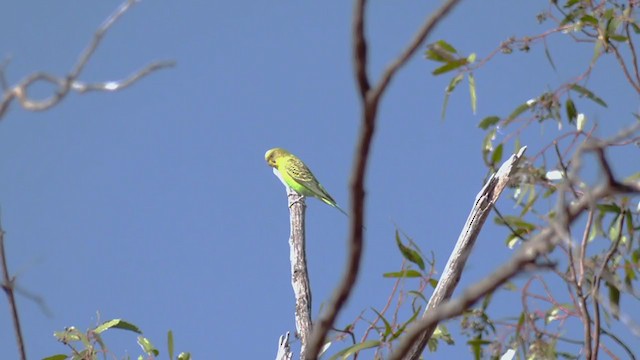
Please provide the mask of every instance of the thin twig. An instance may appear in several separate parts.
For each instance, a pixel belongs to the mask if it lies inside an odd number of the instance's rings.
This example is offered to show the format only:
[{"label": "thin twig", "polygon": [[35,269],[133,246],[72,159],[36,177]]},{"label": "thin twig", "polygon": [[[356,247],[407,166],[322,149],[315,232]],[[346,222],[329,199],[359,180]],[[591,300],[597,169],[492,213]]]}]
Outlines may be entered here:
[{"label": "thin twig", "polygon": [[0,86],[3,92],[9,90],[9,85],[6,79],[5,74],[5,70],[10,62],[11,58],[7,56],[0,64]]},{"label": "thin twig", "polygon": [[[602,276],[606,269],[608,263],[617,250],[622,238],[623,231],[620,231],[617,237],[607,253],[598,271],[594,275],[592,291],[593,296],[592,296],[594,304],[594,322],[593,351],[590,359],[595,360],[598,358],[598,354],[600,341],[600,328],[601,330],[599,311],[599,298],[597,294],[599,291]],[[620,220],[620,229],[624,228],[625,214],[624,212],[619,215]],[[612,308],[614,314],[618,312],[618,308]],[[614,287],[614,284],[610,285]]]},{"label": "thin twig", "polygon": [[13,321],[15,334],[19,353],[21,360],[26,360],[26,351],[22,332],[20,322],[15,295],[15,278],[11,277],[9,273],[4,244],[4,231],[0,224],[0,258],[3,275],[3,280],[2,287],[8,299]]},{"label": "thin twig", "polygon": [[[595,211],[592,207],[588,213],[588,218],[581,244],[578,262],[578,266],[579,270],[577,276],[574,272],[574,279],[577,295],[579,299],[579,308],[581,312],[581,317],[583,322],[583,326],[585,341],[584,340],[585,359],[591,359],[592,349],[591,324],[591,319],[587,303],[588,294],[584,294],[582,288],[584,277],[584,270],[587,242],[588,244],[588,238],[593,221]],[[570,269],[574,269],[573,260]],[[570,254],[573,253],[570,248]]]},{"label": "thin twig", "polygon": [[630,31],[630,24],[628,21],[625,25],[625,29],[632,59],[632,62],[634,70],[635,77],[637,82],[640,83],[640,71],[638,67],[638,63],[637,54],[635,50],[635,46],[633,42],[633,38]]}]

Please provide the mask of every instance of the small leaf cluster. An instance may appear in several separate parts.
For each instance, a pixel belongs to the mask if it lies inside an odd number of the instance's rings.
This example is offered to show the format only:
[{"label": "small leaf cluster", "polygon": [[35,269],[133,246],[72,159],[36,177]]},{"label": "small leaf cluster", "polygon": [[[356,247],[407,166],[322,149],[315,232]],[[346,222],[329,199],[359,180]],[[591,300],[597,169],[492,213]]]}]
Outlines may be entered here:
[{"label": "small leaf cluster", "polygon": [[[137,360],[150,359],[154,359],[161,354],[148,338],[142,336],[142,331],[135,325],[130,322],[120,319],[112,319],[84,332],[79,331],[78,329],[72,326],[68,327],[63,330],[54,332],[54,337],[60,342],[67,346],[71,350],[71,354],[58,354],[46,357],[42,360],[96,360],[103,357],[101,355],[106,358],[109,351],[103,338],[103,334],[108,330],[112,329],[116,329],[128,331],[138,334],[137,341],[144,355],[138,356]],[[173,333],[169,331],[167,337],[168,359],[174,359],[174,346]],[[191,355],[187,352],[182,352],[175,357],[178,360],[191,360]]]}]

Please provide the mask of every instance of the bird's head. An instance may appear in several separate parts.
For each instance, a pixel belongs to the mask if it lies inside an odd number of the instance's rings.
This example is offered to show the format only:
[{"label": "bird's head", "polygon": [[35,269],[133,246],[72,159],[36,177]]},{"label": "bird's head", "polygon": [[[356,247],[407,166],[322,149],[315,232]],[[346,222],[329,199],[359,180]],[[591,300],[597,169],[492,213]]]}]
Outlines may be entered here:
[{"label": "bird's head", "polygon": [[289,154],[289,152],[281,148],[275,148],[268,150],[265,154],[265,159],[267,163],[270,167],[277,168],[278,168],[278,159]]}]

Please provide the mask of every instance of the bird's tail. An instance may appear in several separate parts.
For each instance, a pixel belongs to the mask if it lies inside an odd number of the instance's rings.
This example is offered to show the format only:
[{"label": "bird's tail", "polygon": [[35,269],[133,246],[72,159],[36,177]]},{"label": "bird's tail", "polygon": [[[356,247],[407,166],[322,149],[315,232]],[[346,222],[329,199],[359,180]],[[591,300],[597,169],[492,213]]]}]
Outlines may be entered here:
[{"label": "bird's tail", "polygon": [[339,206],[337,204],[333,204],[332,206],[339,210],[341,212],[346,216],[349,217],[348,213]]}]

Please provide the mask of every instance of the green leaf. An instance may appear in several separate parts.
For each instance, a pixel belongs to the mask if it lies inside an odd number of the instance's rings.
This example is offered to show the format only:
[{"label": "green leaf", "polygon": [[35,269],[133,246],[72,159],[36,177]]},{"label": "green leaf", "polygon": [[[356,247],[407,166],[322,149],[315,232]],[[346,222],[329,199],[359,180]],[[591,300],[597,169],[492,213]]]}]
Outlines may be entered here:
[{"label": "green leaf", "polygon": [[472,111],[473,114],[476,114],[477,106],[477,99],[476,88],[475,79],[473,75],[474,74],[470,72],[468,75],[469,87],[471,103]]},{"label": "green leaf", "polygon": [[496,132],[496,128],[492,129],[486,134],[484,140],[483,138],[483,142],[482,149],[483,153],[489,153],[493,148],[493,141],[495,137]]},{"label": "green leaf", "polygon": [[191,356],[189,352],[183,352],[178,355],[178,360],[190,360],[191,358]]},{"label": "green leaf", "polygon": [[619,42],[627,42],[628,40],[628,38],[627,37],[622,35],[612,34],[613,35],[609,35],[609,39]]},{"label": "green leaf", "polygon": [[545,55],[551,66],[553,70],[557,72],[557,70],[547,45],[547,44],[546,40],[544,43],[544,47]]},{"label": "green leaf", "polygon": [[492,164],[498,164],[502,160],[503,150],[503,145],[502,143],[498,145],[494,151],[492,157]]},{"label": "green leaf", "polygon": [[631,262],[630,262],[626,260],[625,259],[623,269],[624,267],[624,275],[625,273],[624,280],[625,284],[630,288],[632,288],[632,285],[633,281],[637,279],[637,277],[634,266]]},{"label": "green leaf", "polygon": [[619,237],[621,233],[621,224],[622,220],[618,221],[619,217],[621,220],[622,218],[620,215],[616,216],[609,228],[608,234],[610,239],[615,242]]},{"label": "green leaf", "polygon": [[444,50],[448,52],[453,54],[457,53],[457,50],[450,44],[444,40],[438,40],[435,44]]},{"label": "green leaf", "polygon": [[428,59],[439,62],[449,62],[455,59],[454,55],[458,53],[452,46],[443,40],[438,41],[429,45],[428,46],[424,56]]},{"label": "green leaf", "polygon": [[388,278],[417,278],[422,277],[421,273],[415,270],[402,270],[404,271],[395,272],[391,272],[385,273],[384,272],[383,277]]},{"label": "green leaf", "polygon": [[427,46],[427,51],[425,52],[425,56],[427,59],[439,62],[450,62],[455,59],[455,55],[458,53],[454,47],[450,44],[443,40],[439,40],[434,43]]},{"label": "green leaf", "polygon": [[432,73],[434,75],[439,75],[456,69],[467,64],[467,59],[463,58],[459,59],[455,59],[448,62],[444,65],[440,67],[435,69]]},{"label": "green leaf", "polygon": [[607,105],[602,99],[597,96],[591,91],[577,84],[572,84],[571,89],[588,98],[598,104],[604,107],[607,107]]},{"label": "green leaf", "polygon": [[635,231],[633,225],[633,219],[631,213],[631,211],[625,211],[625,220],[627,229],[627,233],[630,239],[633,239],[634,237]]},{"label": "green leaf", "polygon": [[169,359],[173,359],[174,349],[174,341],[173,334],[171,330],[169,330],[167,336],[168,351]]},{"label": "green leaf", "polygon": [[427,302],[427,300],[425,296],[421,292],[410,290],[412,291],[408,291],[407,294],[412,295],[423,300],[425,302]]},{"label": "green leaf", "polygon": [[621,214],[622,210],[617,204],[613,203],[609,204],[598,204],[596,205],[597,207],[601,212],[608,213]]},{"label": "green leaf", "polygon": [[505,121],[505,126],[511,122],[520,115],[526,111],[531,107],[528,103],[524,103],[516,107],[516,108],[507,118]]},{"label": "green leaf", "polygon": [[357,352],[367,349],[371,348],[375,348],[381,345],[381,342],[378,340],[367,340],[367,341],[351,346],[339,352],[332,356],[329,360],[346,359]]},{"label": "green leaf", "polygon": [[98,333],[93,333],[94,338],[95,342],[99,344],[100,348],[104,351],[101,352],[105,353],[107,352],[106,349],[107,349],[106,345],[103,340],[100,334]]},{"label": "green leaf", "polygon": [[417,265],[421,270],[425,271],[425,266],[424,262],[422,258],[418,252],[406,246],[401,242],[400,235],[397,229],[395,234],[396,240],[397,245],[404,258],[413,263]]},{"label": "green leaf", "polygon": [[580,18],[580,21],[584,23],[589,24],[596,27],[598,26],[598,20],[594,17],[590,15],[585,15]]},{"label": "green leaf", "polygon": [[618,319],[620,296],[620,292],[618,288],[614,285],[607,282],[606,283],[607,288],[608,286],[609,293],[608,291],[610,305],[612,312],[613,315],[615,319]]},{"label": "green leaf", "polygon": [[575,123],[575,122],[577,118],[577,110],[574,103],[572,99],[568,99],[565,103],[568,121],[570,124]]},{"label": "green leaf", "polygon": [[580,2],[582,0],[568,0],[566,4],[562,7],[567,8],[569,8],[576,4]]},{"label": "green leaf", "polygon": [[402,324],[389,340],[389,341],[393,341],[404,333],[404,331],[408,325],[415,321],[415,320],[421,312],[418,310],[419,311],[414,311],[413,315],[404,323]]},{"label": "green leaf", "polygon": [[527,222],[522,219],[518,217],[512,216],[504,216],[503,218],[495,217],[495,223],[499,225],[504,225],[509,224],[512,228],[517,229],[522,229],[528,231],[526,232],[530,232],[535,229],[535,225]]},{"label": "green leaf", "polygon": [[436,328],[433,333],[433,337],[436,339],[442,340],[449,345],[454,345],[455,343],[450,333],[447,328],[444,324],[438,324]]},{"label": "green leaf", "polygon": [[58,355],[54,355],[41,359],[44,360],[64,360],[68,358],[68,355],[62,354],[56,354]]},{"label": "green leaf", "polygon": [[131,331],[141,334],[142,332],[138,327],[126,321],[119,319],[113,319],[102,324],[95,328],[93,331],[98,334],[110,328],[114,328]]},{"label": "green leaf", "polygon": [[386,337],[392,334],[393,330],[391,325],[383,315],[375,309],[373,307],[372,309],[378,316],[383,322],[385,325],[385,331],[383,337],[383,341],[384,341]]},{"label": "green leaf", "polygon": [[501,119],[497,116],[488,116],[490,117],[485,117],[478,125],[478,127],[484,130],[486,130],[491,126],[497,124],[500,120]]},{"label": "green leaf", "polygon": [[150,355],[157,356],[159,355],[159,351],[154,347],[150,340],[142,336],[138,336],[138,343],[146,354]]},{"label": "green leaf", "polygon": [[516,329],[516,333],[515,334],[517,339],[519,336],[521,331],[524,324],[525,318],[525,313],[523,312],[521,312],[520,317],[519,317]]},{"label": "green leaf", "polygon": [[461,73],[455,76],[450,82],[445,91],[445,95],[443,103],[442,114],[442,119],[444,119],[445,118],[446,110],[448,103],[449,98],[451,93],[453,92],[457,85],[461,82],[464,77],[465,76]]},{"label": "green leaf", "polygon": [[482,338],[477,338],[470,340],[466,343],[471,346],[472,350],[475,359],[481,359],[482,350],[482,346],[485,346],[492,343],[490,341],[481,339]]},{"label": "green leaf", "polygon": [[474,63],[475,62],[477,57],[476,53],[471,53],[467,58],[467,63],[470,64]]},{"label": "green leaf", "polygon": [[72,342],[83,341],[86,337],[83,333],[79,332],[76,328],[72,326],[62,331],[55,331],[54,336],[57,340],[65,344],[68,344]]},{"label": "green leaf", "polygon": [[483,303],[482,301],[481,309],[485,312],[489,305],[491,301],[493,296],[493,292],[489,292],[483,299]]},{"label": "green leaf", "polygon": [[511,234],[507,237],[506,244],[509,249],[513,249],[518,242],[520,241],[520,237],[517,236],[513,234]]}]

